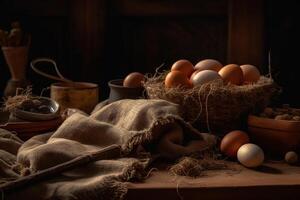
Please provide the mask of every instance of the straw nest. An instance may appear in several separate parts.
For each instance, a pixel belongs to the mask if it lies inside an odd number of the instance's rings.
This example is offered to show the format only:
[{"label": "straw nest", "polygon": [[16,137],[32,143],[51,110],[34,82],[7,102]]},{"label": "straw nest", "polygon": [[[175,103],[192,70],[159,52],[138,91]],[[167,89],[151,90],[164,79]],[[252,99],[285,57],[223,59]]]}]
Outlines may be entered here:
[{"label": "straw nest", "polygon": [[183,113],[183,117],[201,131],[206,131],[221,135],[222,135],[231,130],[240,129],[245,125],[248,114],[252,112],[259,112],[269,104],[271,97],[279,92],[279,87],[274,83],[272,79],[262,76],[261,76],[258,83],[238,86],[229,84],[225,85],[222,81],[218,80],[199,86],[196,86],[191,89],[178,88],[165,88],[164,81],[168,71],[147,78],[144,84],[144,86],[149,99],[163,99],[180,105]]},{"label": "straw nest", "polygon": [[177,163],[170,167],[169,171],[172,175],[185,176],[197,178],[198,177],[204,176],[206,171],[213,170],[233,170],[233,168],[230,168],[225,162],[221,160],[209,159],[205,158],[199,159],[191,157],[182,157]]}]

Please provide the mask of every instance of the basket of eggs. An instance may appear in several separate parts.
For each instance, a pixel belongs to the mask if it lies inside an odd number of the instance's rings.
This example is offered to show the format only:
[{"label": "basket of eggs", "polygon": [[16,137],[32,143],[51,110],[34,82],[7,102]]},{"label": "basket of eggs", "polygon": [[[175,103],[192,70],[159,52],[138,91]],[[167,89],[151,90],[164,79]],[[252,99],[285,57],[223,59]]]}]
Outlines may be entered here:
[{"label": "basket of eggs", "polygon": [[181,105],[184,118],[201,131],[208,131],[216,134],[221,135],[231,130],[238,129],[247,124],[247,117],[249,113],[263,110],[268,104],[272,96],[278,92],[278,86],[274,83],[272,79],[261,75],[259,71],[255,66],[247,64],[245,65],[230,64],[223,66],[219,61],[212,59],[207,59],[199,61],[195,66],[187,60],[180,60],[174,63],[170,70],[147,78],[144,83],[145,89],[149,98],[156,99],[164,99]]}]

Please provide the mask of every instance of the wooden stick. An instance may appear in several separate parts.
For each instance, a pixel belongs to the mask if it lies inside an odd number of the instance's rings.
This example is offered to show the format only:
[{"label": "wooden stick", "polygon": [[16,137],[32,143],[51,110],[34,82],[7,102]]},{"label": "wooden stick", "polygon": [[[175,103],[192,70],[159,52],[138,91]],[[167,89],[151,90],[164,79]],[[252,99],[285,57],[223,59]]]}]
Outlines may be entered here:
[{"label": "wooden stick", "polygon": [[70,170],[79,166],[85,164],[96,161],[106,159],[110,159],[117,158],[121,156],[121,147],[118,145],[112,145],[110,146],[105,148],[99,151],[89,154],[78,157],[66,162],[38,172],[18,179],[14,181],[13,181],[0,185],[0,191],[5,192],[11,191],[27,185],[30,184],[37,182],[48,177],[52,177],[61,173],[67,170]]}]

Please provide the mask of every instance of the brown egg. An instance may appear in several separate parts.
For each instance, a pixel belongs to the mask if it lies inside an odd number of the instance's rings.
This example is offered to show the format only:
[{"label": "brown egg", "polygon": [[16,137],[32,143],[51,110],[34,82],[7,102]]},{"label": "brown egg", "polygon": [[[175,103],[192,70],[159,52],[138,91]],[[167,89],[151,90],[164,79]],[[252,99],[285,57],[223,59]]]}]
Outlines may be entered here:
[{"label": "brown egg", "polygon": [[192,86],[192,85],[188,78],[185,74],[180,71],[172,71],[168,73],[165,79],[165,86],[168,88],[178,87],[191,88]]},{"label": "brown egg", "polygon": [[240,67],[243,73],[243,78],[244,84],[254,83],[258,81],[260,77],[260,73],[258,69],[254,66],[253,65],[245,64],[246,65],[241,65]]},{"label": "brown egg", "polygon": [[135,88],[142,87],[142,82],[144,79],[144,75],[138,72],[133,72],[129,74],[128,74],[124,80],[123,82],[123,86],[126,87]]},{"label": "brown egg", "polygon": [[237,152],[240,147],[250,141],[248,136],[246,132],[238,130],[236,130],[230,132],[224,136],[221,142],[220,148],[221,152],[228,156],[232,158],[234,158],[237,156]]},{"label": "brown egg", "polygon": [[190,77],[190,75],[194,72],[194,68],[193,64],[190,61],[182,59],[180,60],[179,60],[172,65],[171,70],[172,71],[178,71],[182,72],[185,76]]},{"label": "brown egg", "polygon": [[212,70],[218,72],[223,66],[219,61],[212,59],[206,59],[199,61],[195,66],[195,70],[201,70],[199,71],[206,70]]},{"label": "brown egg", "polygon": [[225,66],[219,71],[220,76],[221,76],[225,83],[229,83],[237,85],[241,85],[243,82],[243,73],[241,69],[238,65],[234,64],[229,64]]}]

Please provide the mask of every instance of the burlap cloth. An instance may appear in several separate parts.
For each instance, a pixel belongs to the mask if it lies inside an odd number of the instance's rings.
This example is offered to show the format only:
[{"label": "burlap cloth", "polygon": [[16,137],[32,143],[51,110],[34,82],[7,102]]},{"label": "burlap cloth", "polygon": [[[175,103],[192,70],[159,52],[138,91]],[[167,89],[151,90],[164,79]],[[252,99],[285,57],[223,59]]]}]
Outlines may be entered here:
[{"label": "burlap cloth", "polygon": [[123,199],[127,191],[126,182],[130,181],[139,180],[146,175],[145,171],[148,163],[148,159],[140,159],[135,156],[138,149],[145,149],[150,152],[152,147],[165,131],[165,127],[173,123],[177,123],[184,128],[184,133],[189,137],[195,138],[206,141],[207,135],[200,133],[184,121],[180,116],[180,111],[178,105],[162,100],[121,100],[105,106],[98,106],[89,117],[79,113],[76,113],[71,116],[60,126],[56,132],[36,136],[22,144],[20,140],[12,134],[4,130],[0,131],[0,183],[15,179],[22,176],[11,169],[15,165],[21,166],[22,169],[27,169],[32,173],[45,169],[70,160],[82,155],[97,151],[113,144],[118,144],[122,146],[123,154],[122,158],[111,160],[100,160],[64,173],[45,181],[20,189],[8,194],[2,193],[3,199]]}]

